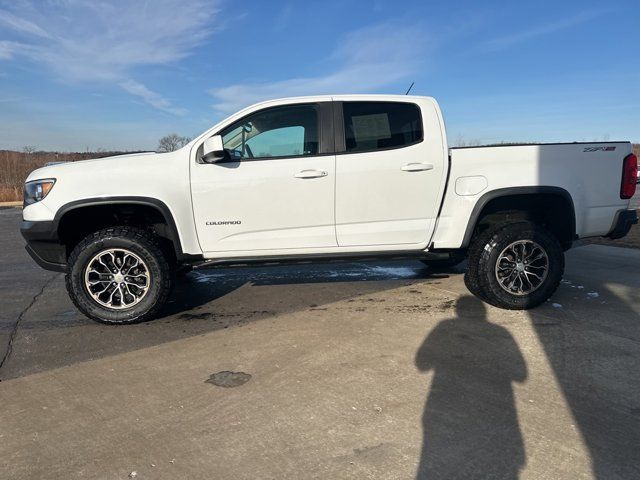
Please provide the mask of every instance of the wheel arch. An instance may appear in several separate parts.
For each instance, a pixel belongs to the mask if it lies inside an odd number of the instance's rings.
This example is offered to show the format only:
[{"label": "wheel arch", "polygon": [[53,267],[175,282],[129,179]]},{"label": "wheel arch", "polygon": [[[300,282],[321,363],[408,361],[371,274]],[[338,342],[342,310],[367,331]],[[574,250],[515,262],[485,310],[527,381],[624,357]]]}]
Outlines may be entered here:
[{"label": "wheel arch", "polygon": [[[107,213],[126,212],[127,207],[139,214],[143,212],[154,212],[149,219],[149,224],[160,223],[165,225],[161,232],[156,232],[161,237],[166,239],[166,248],[170,249],[176,260],[181,260],[184,256],[181,240],[174,217],[169,208],[165,203],[158,199],[150,197],[120,196],[116,197],[106,197],[83,199],[68,203],[59,208],[54,218],[55,230],[62,244],[67,241],[71,244],[80,240],[77,233],[73,235],[73,226],[77,226],[76,222],[88,219],[94,220],[91,215],[99,213],[103,215]],[[95,221],[95,225],[102,225],[99,221]]]},{"label": "wheel arch", "polygon": [[[563,188],[554,186],[524,186],[522,187],[510,187],[493,190],[484,194],[476,203],[470,216],[463,239],[462,248],[468,248],[474,236],[485,221],[500,218],[508,220],[511,215],[515,220],[521,220],[517,215],[532,216],[539,220],[547,221],[552,232],[557,235],[564,248],[568,249],[576,238],[576,224],[575,207],[570,193]],[[549,214],[543,210],[551,203],[558,206]]]}]

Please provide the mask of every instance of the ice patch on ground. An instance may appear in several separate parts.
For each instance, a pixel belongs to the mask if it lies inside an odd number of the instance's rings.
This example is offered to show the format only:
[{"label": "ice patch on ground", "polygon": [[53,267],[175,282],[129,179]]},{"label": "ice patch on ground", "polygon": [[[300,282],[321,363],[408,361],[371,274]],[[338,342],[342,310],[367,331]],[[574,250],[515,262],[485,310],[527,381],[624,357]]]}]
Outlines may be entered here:
[{"label": "ice patch on ground", "polygon": [[562,308],[562,304],[556,303],[552,303],[552,306],[555,308]]},{"label": "ice patch on ground", "polygon": [[406,267],[386,267],[376,266],[374,267],[370,267],[369,271],[375,275],[406,278],[413,277],[416,275],[416,271],[414,269]]},{"label": "ice patch on ground", "polygon": [[589,292],[587,293],[588,297],[593,298],[597,298],[599,297],[599,293],[597,292]]},{"label": "ice patch on ground", "polygon": [[333,271],[325,272],[321,271],[316,273],[311,277],[321,278],[324,277],[334,278],[349,277],[362,277],[368,274],[365,272],[347,272]]},{"label": "ice patch on ground", "polygon": [[205,283],[215,281],[215,279],[225,276],[223,273],[210,273],[194,272],[190,272],[196,277],[196,281],[199,283]]},{"label": "ice patch on ground", "polygon": [[580,289],[584,289],[584,286],[580,285],[574,285],[571,281],[566,279],[562,279],[561,282],[563,284],[568,286],[572,288]]}]

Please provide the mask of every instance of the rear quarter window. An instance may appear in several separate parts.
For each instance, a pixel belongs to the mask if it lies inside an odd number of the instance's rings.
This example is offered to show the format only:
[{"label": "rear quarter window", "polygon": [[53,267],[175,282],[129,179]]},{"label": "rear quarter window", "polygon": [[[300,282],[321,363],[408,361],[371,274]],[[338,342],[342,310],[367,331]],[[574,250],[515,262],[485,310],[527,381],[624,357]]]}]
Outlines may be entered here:
[{"label": "rear quarter window", "polygon": [[345,145],[345,151],[352,153],[400,148],[420,142],[424,137],[420,109],[417,104],[396,102],[343,102]]}]

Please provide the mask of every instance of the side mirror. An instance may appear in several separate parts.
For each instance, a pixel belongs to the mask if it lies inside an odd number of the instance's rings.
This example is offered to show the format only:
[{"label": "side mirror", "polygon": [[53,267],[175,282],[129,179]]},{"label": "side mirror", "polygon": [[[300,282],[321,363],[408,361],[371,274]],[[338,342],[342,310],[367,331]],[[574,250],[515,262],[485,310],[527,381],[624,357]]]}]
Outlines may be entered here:
[{"label": "side mirror", "polygon": [[216,163],[229,158],[229,154],[224,148],[222,138],[220,135],[215,135],[205,140],[203,147],[203,153],[200,160],[204,163]]}]

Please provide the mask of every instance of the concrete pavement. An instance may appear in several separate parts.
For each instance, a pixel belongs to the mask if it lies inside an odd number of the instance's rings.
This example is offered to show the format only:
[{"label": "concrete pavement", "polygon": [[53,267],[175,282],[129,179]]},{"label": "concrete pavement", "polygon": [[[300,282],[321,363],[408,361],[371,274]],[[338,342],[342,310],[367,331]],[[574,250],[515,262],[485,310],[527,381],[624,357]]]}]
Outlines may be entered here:
[{"label": "concrete pavement", "polygon": [[[137,478],[169,479],[184,478],[423,478],[624,479],[640,476],[640,251],[592,245],[569,251],[565,279],[556,296],[546,305],[531,312],[509,312],[487,307],[467,294],[460,271],[432,273],[417,262],[356,263],[340,265],[262,269],[212,270],[194,273],[180,286],[165,318],[137,326],[107,327],[90,322],[74,311],[65,294],[60,276],[39,270],[27,261],[16,236],[17,216],[0,213],[4,249],[0,256],[0,295],[7,307],[0,315],[3,346],[11,338],[12,350],[0,371],[0,478],[126,478],[135,470]],[[225,388],[207,382],[212,374],[225,371],[246,373],[252,377],[240,386]]]}]

